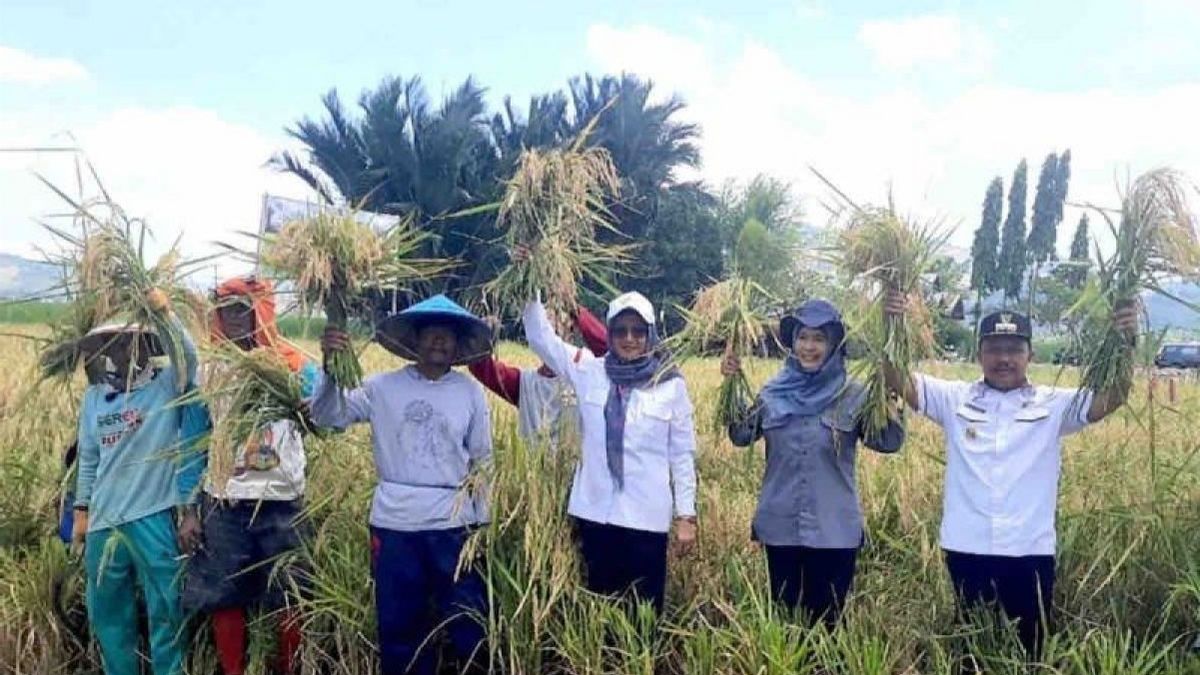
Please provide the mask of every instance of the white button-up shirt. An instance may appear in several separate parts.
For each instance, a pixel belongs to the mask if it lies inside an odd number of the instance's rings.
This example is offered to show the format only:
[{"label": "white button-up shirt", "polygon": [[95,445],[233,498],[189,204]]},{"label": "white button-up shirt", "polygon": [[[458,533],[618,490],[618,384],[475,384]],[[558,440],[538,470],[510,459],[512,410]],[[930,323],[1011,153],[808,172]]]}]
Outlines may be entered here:
[{"label": "white button-up shirt", "polygon": [[525,333],[530,347],[554,372],[566,377],[577,396],[582,440],[581,460],[574,477],[568,511],[573,516],[595,522],[646,531],[666,532],[670,530],[673,509],[675,516],[694,516],[696,480],[694,457],[696,447],[692,405],[683,379],[678,377],[632,390],[628,404],[624,440],[624,489],[619,489],[608,468],[604,409],[611,385],[605,370],[604,360],[565,342],[555,334],[541,303],[529,303],[524,312]]},{"label": "white button-up shirt", "polygon": [[946,550],[975,554],[1009,556],[1052,555],[1055,551],[1055,519],[1060,468],[1061,438],[1085,428],[1092,393],[1080,390],[1031,385],[1003,393],[982,382],[947,381],[924,375],[915,375],[919,411],[944,429],[947,449],[943,519],[941,529],[941,545]]}]

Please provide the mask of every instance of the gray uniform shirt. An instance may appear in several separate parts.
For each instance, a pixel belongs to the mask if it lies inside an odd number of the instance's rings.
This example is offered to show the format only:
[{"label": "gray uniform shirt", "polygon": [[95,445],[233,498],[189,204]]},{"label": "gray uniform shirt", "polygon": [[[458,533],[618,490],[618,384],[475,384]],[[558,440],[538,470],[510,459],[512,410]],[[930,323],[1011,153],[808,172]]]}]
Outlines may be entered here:
[{"label": "gray uniform shirt", "polygon": [[855,419],[865,391],[859,383],[851,383],[841,397],[818,415],[786,417],[776,428],[763,428],[764,404],[760,398],[740,420],[729,428],[729,439],[739,447],[749,446],[759,438],[766,439],[766,465],[761,492],[753,524],[754,538],[769,546],[803,546],[813,548],[858,548],[863,541],[863,519],[856,486],[856,447],[861,438],[869,448],[886,453],[896,452],[904,442],[904,428],[892,421],[878,439],[866,440]]}]

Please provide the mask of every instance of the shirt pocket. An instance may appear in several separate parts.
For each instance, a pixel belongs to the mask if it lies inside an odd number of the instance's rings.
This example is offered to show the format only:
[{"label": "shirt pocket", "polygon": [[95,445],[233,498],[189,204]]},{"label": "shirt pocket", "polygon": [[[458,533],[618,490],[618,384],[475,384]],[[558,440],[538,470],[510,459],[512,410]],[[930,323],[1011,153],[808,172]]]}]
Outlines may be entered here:
[{"label": "shirt pocket", "polygon": [[828,410],[820,415],[820,431],[829,434],[829,443],[836,452],[854,448],[857,442],[857,422],[854,413],[841,410]]},{"label": "shirt pocket", "polygon": [[1041,406],[1031,406],[1019,409],[1014,415],[1014,421],[1019,424],[1035,424],[1047,420],[1050,416],[1050,410]]},{"label": "shirt pocket", "polygon": [[961,431],[962,447],[968,451],[975,452],[987,452],[991,450],[992,430],[992,421],[989,413],[969,403],[962,403],[955,411],[955,420]]}]

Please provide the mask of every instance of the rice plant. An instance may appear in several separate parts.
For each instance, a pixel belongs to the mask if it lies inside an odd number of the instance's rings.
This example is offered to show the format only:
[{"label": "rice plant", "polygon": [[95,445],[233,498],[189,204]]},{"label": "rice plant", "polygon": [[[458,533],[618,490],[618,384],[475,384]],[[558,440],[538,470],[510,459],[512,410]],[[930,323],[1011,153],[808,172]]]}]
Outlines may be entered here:
[{"label": "rice plant", "polygon": [[1150,171],[1136,178],[1124,193],[1118,221],[1107,209],[1098,209],[1116,242],[1112,255],[1104,256],[1097,245],[1098,274],[1089,284],[1071,314],[1084,320],[1079,344],[1084,363],[1081,390],[1104,392],[1127,389],[1132,379],[1135,362],[1129,337],[1118,333],[1110,321],[1112,310],[1137,303],[1142,292],[1157,293],[1177,301],[1195,311],[1200,309],[1167,291],[1164,285],[1171,280],[1200,278],[1200,245],[1195,228],[1195,219],[1187,194],[1196,189],[1180,172],[1164,168]]},{"label": "rice plant", "polygon": [[42,376],[63,378],[74,372],[82,356],[80,344],[87,332],[103,322],[118,319],[151,327],[171,356],[182,362],[182,343],[176,327],[168,317],[150,306],[147,296],[155,288],[165,293],[172,306],[181,309],[181,317],[195,325],[197,317],[189,310],[195,306],[196,294],[187,289],[184,283],[186,275],[207,259],[183,260],[178,248],[178,240],[151,265],[145,250],[147,240],[153,236],[145,220],[131,216],[108,194],[90,162],[88,168],[101,195],[93,198],[72,197],[63,189],[41,176],[40,180],[72,209],[69,228],[42,223],[53,236],[61,250],[49,259],[63,270],[62,282],[39,299],[54,298],[68,301],[72,306],[64,318],[53,325],[51,337],[45,340],[41,358]]},{"label": "rice plant", "polygon": [[214,427],[209,439],[208,470],[212,484],[222,485],[231,478],[237,455],[245,450],[246,443],[266,426],[277,421],[289,420],[295,422],[302,433],[310,433],[318,429],[311,419],[303,393],[300,375],[292,371],[278,353],[269,349],[243,350],[225,342],[204,352],[205,375],[201,389],[196,395],[206,401],[214,418]]},{"label": "rice plant", "polygon": [[[892,396],[885,379],[883,364],[888,363],[907,379],[919,361],[936,355],[936,343],[932,315],[924,300],[922,278],[932,267],[951,232],[938,222],[922,223],[900,216],[890,200],[887,207],[859,206],[817,173],[843,200],[842,223],[838,231],[835,261],[853,288],[862,291],[861,295],[851,294],[846,319],[848,337],[855,337],[866,350],[868,356],[853,367],[854,375],[865,385],[866,395],[858,416],[866,433],[876,435],[882,432],[890,419],[896,419],[898,402]],[[903,316],[884,318],[881,307],[888,292],[899,292],[907,298],[909,311]]]},{"label": "rice plant", "polygon": [[[454,267],[452,261],[416,257],[431,235],[419,229],[411,218],[380,234],[345,209],[322,209],[312,216],[286,223],[278,234],[262,237],[261,263],[270,272],[292,282],[302,308],[323,307],[330,327],[345,331],[351,318],[367,314],[362,295],[367,289],[400,288],[435,277]],[[326,370],[342,388],[354,389],[362,383],[363,371],[357,354],[352,347],[329,354]]]},{"label": "rice plant", "polygon": [[607,279],[629,260],[630,245],[601,244],[596,235],[604,231],[617,233],[608,204],[620,195],[620,179],[608,151],[600,147],[583,147],[590,125],[570,148],[562,149],[528,149],[522,152],[517,169],[506,185],[505,193],[498,205],[497,228],[503,232],[503,243],[512,258],[512,263],[484,287],[485,297],[495,302],[501,309],[517,313],[531,298],[542,297],[552,322],[560,331],[570,324],[581,282],[590,281],[607,287]]},{"label": "rice plant", "polygon": [[[735,275],[706,287],[698,292],[690,308],[677,307],[686,320],[686,326],[667,341],[668,351],[680,362],[708,354],[710,349],[721,348],[726,356],[733,355],[744,361],[748,356],[763,352],[767,338],[772,335],[768,323],[767,310],[774,300],[768,291],[752,280]],[[735,374],[723,379],[717,393],[715,410],[708,416],[710,432],[723,433],[755,396],[744,370]]]}]

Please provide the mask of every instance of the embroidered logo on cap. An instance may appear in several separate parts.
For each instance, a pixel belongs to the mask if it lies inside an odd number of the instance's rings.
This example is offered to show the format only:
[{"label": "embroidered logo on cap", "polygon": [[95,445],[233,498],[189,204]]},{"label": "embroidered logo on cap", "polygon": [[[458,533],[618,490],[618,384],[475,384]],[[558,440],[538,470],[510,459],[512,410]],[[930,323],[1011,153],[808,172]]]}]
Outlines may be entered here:
[{"label": "embroidered logo on cap", "polygon": [[1018,331],[1018,326],[1012,322],[1012,316],[1007,313],[1002,313],[994,326],[994,332],[1015,333]]}]

